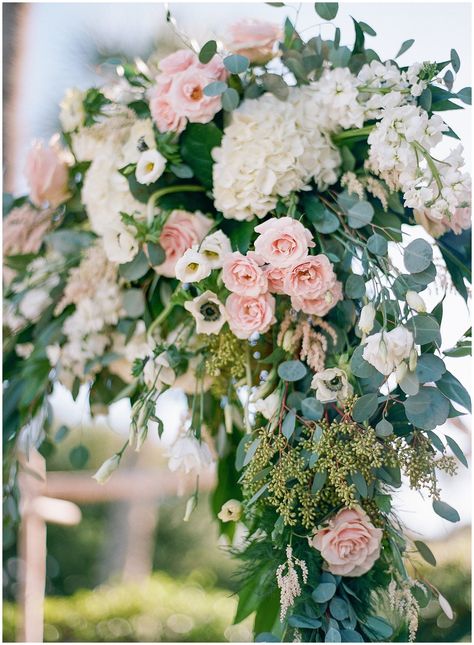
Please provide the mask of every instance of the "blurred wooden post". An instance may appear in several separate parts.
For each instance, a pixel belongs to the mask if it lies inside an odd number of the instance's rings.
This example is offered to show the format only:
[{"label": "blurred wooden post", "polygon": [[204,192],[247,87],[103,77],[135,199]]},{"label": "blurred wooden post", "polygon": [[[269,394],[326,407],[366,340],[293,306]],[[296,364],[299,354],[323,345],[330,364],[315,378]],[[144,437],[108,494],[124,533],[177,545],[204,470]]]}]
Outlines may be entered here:
[{"label": "blurred wooden post", "polygon": [[19,532],[19,560],[20,572],[19,581],[20,585],[19,598],[20,617],[17,636],[17,642],[43,642],[43,637],[45,584],[46,580],[47,534],[46,522],[73,525],[79,523],[81,516],[80,508],[68,501],[49,498],[43,495],[46,487],[46,472],[45,459],[35,450],[31,450],[28,460],[24,454],[19,457],[20,465],[19,479],[21,520]]}]

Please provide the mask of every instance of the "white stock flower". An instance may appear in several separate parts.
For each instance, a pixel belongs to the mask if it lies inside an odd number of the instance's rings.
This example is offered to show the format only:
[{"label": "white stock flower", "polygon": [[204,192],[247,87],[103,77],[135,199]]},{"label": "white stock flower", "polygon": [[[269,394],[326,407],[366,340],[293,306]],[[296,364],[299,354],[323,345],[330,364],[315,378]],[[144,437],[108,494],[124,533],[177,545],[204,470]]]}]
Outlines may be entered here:
[{"label": "white stock flower", "polygon": [[347,375],[341,368],[329,368],[314,374],[311,384],[311,388],[315,390],[315,397],[322,403],[337,401],[341,403],[353,394],[353,387],[348,381]]},{"label": "white stock flower", "polygon": [[281,401],[281,397],[277,390],[273,392],[265,398],[261,398],[254,402],[255,411],[260,413],[268,420],[272,420],[280,410]]},{"label": "white stock flower", "polygon": [[156,181],[164,172],[166,165],[166,159],[156,150],[146,150],[140,155],[135,172],[137,181],[142,184],[148,185]]},{"label": "white stock flower", "polygon": [[207,259],[201,253],[197,251],[198,245],[186,250],[184,254],[177,262],[175,268],[175,274],[177,279],[184,283],[198,282],[209,276],[212,269]]},{"label": "white stock flower", "polygon": [[30,321],[36,320],[52,302],[49,294],[47,290],[40,288],[35,288],[26,292],[22,298],[18,306],[19,313],[25,318]]},{"label": "white stock flower", "polygon": [[216,294],[208,290],[191,301],[184,302],[184,308],[192,314],[196,322],[196,332],[206,334],[218,334],[227,319],[225,307],[219,300]]},{"label": "white stock flower", "polygon": [[169,459],[168,466],[171,471],[183,471],[187,474],[193,471],[198,474],[207,469],[212,465],[213,461],[210,450],[206,443],[198,440],[191,434],[180,436],[171,446],[168,453]]},{"label": "white stock flower", "polygon": [[148,359],[144,367],[143,373],[145,385],[149,388],[153,388],[159,391],[163,388],[163,385],[171,386],[174,384],[176,377],[174,370],[170,367],[166,352],[163,352],[156,357],[150,356]]},{"label": "white stock flower", "polygon": [[85,112],[83,104],[84,93],[77,88],[68,88],[60,104],[60,111],[59,118],[63,131],[68,133],[73,131],[82,126],[85,118]]},{"label": "white stock flower", "polygon": [[405,326],[399,326],[388,332],[379,332],[368,337],[364,342],[363,358],[380,372],[386,376],[394,372],[401,362],[410,357],[414,344],[414,339],[412,334]]},{"label": "white stock flower", "polygon": [[229,238],[220,230],[218,230],[204,238],[199,247],[199,251],[207,260],[212,269],[221,268],[226,255],[232,253],[232,248]]},{"label": "white stock flower", "polygon": [[92,477],[100,484],[105,484],[109,480],[111,476],[119,466],[121,457],[117,453],[104,462],[97,471]]},{"label": "white stock flower", "polygon": [[417,312],[422,312],[422,313],[426,312],[426,305],[423,299],[417,292],[409,290],[406,294],[406,301],[410,308],[411,308]]},{"label": "white stock flower", "polygon": [[239,521],[242,515],[243,510],[243,506],[241,502],[234,499],[230,499],[222,505],[221,509],[217,516],[223,523],[231,521],[235,522]]},{"label": "white stock flower", "polygon": [[373,328],[375,319],[376,311],[372,304],[369,303],[363,307],[361,311],[359,320],[358,325],[359,329],[365,334],[368,334]]}]

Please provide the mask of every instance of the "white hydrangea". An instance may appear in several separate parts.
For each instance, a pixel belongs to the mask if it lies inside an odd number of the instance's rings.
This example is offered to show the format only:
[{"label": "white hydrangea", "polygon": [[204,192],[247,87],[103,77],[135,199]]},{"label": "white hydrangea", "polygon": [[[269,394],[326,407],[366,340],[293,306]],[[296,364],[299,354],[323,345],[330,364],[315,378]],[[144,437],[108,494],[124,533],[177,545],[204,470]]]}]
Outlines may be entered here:
[{"label": "white hydrangea", "polygon": [[337,180],[336,169],[340,163],[339,153],[327,136],[318,129],[312,130],[304,124],[304,104],[309,100],[299,88],[291,88],[289,100],[283,102],[268,93],[255,100],[246,100],[232,115],[232,122],[225,129],[221,146],[212,150],[215,162],[213,170],[215,205],[228,219],[248,220],[255,216],[262,218],[276,206],[279,197],[288,196],[291,192],[304,189],[312,178],[321,190]]}]

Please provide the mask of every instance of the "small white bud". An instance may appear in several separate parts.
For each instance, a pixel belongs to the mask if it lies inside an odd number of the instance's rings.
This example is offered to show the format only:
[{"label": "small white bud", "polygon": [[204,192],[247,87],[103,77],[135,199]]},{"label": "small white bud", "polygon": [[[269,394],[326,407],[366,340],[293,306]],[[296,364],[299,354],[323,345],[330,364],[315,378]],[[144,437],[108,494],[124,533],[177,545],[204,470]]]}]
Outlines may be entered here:
[{"label": "small white bud", "polygon": [[415,369],[416,369],[418,357],[416,350],[414,348],[410,351],[409,360],[409,368],[412,373]]},{"label": "small white bud", "polygon": [[183,520],[184,522],[188,522],[192,513],[195,509],[197,506],[197,498],[196,494],[193,494],[188,500],[186,504],[185,513]]},{"label": "small white bud", "polygon": [[359,329],[365,334],[367,334],[373,329],[375,318],[376,313],[375,309],[372,304],[369,303],[362,308],[358,325]]},{"label": "small white bud", "polygon": [[226,403],[224,407],[224,416],[226,433],[228,434],[232,434],[233,424],[232,410],[232,406],[228,403]]},{"label": "small white bud", "polygon": [[420,313],[426,313],[426,305],[423,299],[417,292],[413,291],[407,291],[406,296],[406,301],[410,308]]},{"label": "small white bud", "polygon": [[231,499],[224,503],[219,513],[218,512],[218,517],[222,522],[237,521],[241,518],[243,507],[241,502],[235,499]]},{"label": "small white bud", "polygon": [[282,343],[282,348],[287,352],[291,352],[293,348],[293,339],[294,333],[292,330],[288,330],[284,335]]},{"label": "small white bud", "polygon": [[407,363],[403,361],[397,366],[395,374],[397,383],[401,383],[407,374],[408,372],[408,368]]},{"label": "small white bud", "polygon": [[94,479],[100,484],[105,484],[114,472],[118,467],[120,463],[121,457],[119,454],[115,454],[104,462],[93,476]]}]

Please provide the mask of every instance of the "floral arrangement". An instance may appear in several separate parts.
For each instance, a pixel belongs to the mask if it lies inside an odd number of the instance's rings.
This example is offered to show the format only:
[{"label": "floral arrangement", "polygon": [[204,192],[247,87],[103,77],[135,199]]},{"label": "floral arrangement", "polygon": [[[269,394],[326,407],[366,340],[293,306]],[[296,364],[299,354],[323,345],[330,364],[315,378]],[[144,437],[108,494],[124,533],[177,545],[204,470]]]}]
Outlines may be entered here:
[{"label": "floral arrangement", "polygon": [[[330,41],[316,35],[306,42],[288,18],[283,28],[249,19],[233,25],[222,42],[210,40],[197,52],[190,45],[157,61],[121,62],[116,81],[85,91],[69,89],[60,106],[61,134],[48,144],[34,143],[25,166],[30,195],[7,199],[3,244],[5,260],[5,443],[7,508],[14,508],[16,450],[48,441],[51,416],[47,397],[58,380],[76,397],[82,384],[88,384],[91,410],[98,412],[120,398],[132,399],[130,439],[94,476],[102,484],[110,477],[127,449],[139,450],[150,432],[164,432],[155,407],[162,392],[173,387],[186,391],[190,411],[169,455],[169,468],[196,474],[196,492],[187,503],[186,519],[197,506],[199,473],[215,464],[217,482],[211,503],[222,533],[232,540],[238,523],[246,529],[232,549],[242,562],[242,582],[236,622],[255,612],[256,640],[370,641],[415,638],[419,609],[434,595],[448,616],[452,611],[440,591],[416,574],[415,553],[434,566],[435,558],[425,543],[407,537],[392,507],[392,494],[403,480],[431,497],[434,512],[452,522],[460,520],[457,511],[443,500],[436,471],[452,474],[467,460],[455,440],[434,430],[470,407],[469,395],[442,359],[469,354],[469,332],[451,350],[440,351],[443,299],[429,312],[420,293],[435,283],[440,290],[455,288],[467,300],[469,275],[470,179],[463,169],[462,145],[439,113],[471,103],[471,89],[452,90],[460,62],[454,49],[449,60],[400,66],[396,61],[413,43],[406,40],[393,60],[383,61],[365,42],[376,33],[368,24],[354,20],[355,43],[343,46],[339,27]],[[338,3],[315,3],[319,19],[334,20]],[[445,137],[452,137],[452,151],[442,159],[436,148]],[[403,254],[404,269],[395,265],[392,249]],[[87,456],[79,450],[73,456],[79,466]]]}]

